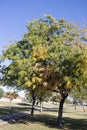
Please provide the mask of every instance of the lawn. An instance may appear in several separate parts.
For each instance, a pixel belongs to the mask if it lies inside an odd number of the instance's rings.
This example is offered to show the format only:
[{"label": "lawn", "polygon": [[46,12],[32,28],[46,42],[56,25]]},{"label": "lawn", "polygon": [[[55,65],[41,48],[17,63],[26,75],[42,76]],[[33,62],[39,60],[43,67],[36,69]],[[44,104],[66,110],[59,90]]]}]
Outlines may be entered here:
[{"label": "lawn", "polygon": [[9,115],[7,114],[17,113],[25,111],[29,111],[31,107],[31,105],[24,103],[20,104],[22,103],[13,103],[12,101],[11,106],[10,108],[9,106],[9,102],[0,102],[0,116]]},{"label": "lawn", "polygon": [[[44,110],[41,114],[39,111],[35,111],[35,115],[36,116],[32,117],[30,115],[30,112],[29,113],[26,117],[22,118],[21,119],[16,121],[17,122],[11,122],[6,125],[2,127],[0,127],[0,130],[58,130],[56,126],[57,116],[58,115],[57,110],[58,105],[49,104],[45,103],[44,106]],[[85,112],[83,112],[83,110],[82,106],[77,106],[77,108],[78,109],[74,110],[74,106],[73,105],[69,105],[65,104],[64,107],[63,122],[63,126],[64,126],[63,130],[87,130],[87,106],[85,106]],[[31,106],[26,104],[15,104],[17,105],[13,105],[14,109],[21,111],[30,111],[30,109]]]}]

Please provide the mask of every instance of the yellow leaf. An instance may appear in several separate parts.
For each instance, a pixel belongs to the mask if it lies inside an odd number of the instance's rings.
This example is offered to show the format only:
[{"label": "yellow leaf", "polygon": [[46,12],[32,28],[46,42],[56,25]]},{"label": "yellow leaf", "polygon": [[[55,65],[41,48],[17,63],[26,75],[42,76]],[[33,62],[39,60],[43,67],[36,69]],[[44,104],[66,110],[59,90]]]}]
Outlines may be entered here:
[{"label": "yellow leaf", "polygon": [[31,87],[32,83],[29,81],[28,80],[25,84],[26,87]]},{"label": "yellow leaf", "polygon": [[33,91],[36,87],[35,84],[34,86],[33,84]]},{"label": "yellow leaf", "polygon": [[34,79],[33,77],[32,82],[35,83],[35,78]]},{"label": "yellow leaf", "polygon": [[71,81],[67,81],[66,86],[68,87],[66,88],[71,88],[72,86],[72,85]]}]

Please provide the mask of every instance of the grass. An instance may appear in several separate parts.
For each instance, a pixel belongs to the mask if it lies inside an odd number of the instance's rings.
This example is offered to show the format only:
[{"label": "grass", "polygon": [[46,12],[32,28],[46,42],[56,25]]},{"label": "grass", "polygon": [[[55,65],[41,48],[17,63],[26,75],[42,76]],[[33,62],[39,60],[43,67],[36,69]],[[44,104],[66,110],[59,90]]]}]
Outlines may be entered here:
[{"label": "grass", "polygon": [[8,115],[13,113],[17,113],[25,111],[29,111],[31,107],[30,105],[25,103],[26,104],[21,103],[23,104],[19,103],[21,104],[12,103],[11,107],[9,107],[9,103],[8,102],[4,103],[6,102],[0,102],[0,116]]},{"label": "grass", "polygon": [[[57,112],[58,107],[57,105],[47,104],[45,102],[44,107],[44,112],[43,110],[42,115],[39,111],[35,111],[35,115],[36,116],[32,117],[29,115],[25,116],[25,117],[20,119],[15,122],[8,123],[8,124],[2,127],[0,127],[0,130],[25,130],[23,129],[28,130],[60,130],[56,127],[57,115],[58,115]],[[78,106],[76,110],[74,110],[74,106],[72,105],[66,105],[65,103],[64,107],[63,122],[63,126],[64,126],[63,130],[87,130],[87,106],[85,106],[85,112],[83,112],[83,110],[81,106]],[[26,104],[17,104],[13,107],[17,110],[19,109],[19,111],[29,111],[29,110],[31,106]],[[5,105],[3,108],[6,107]],[[4,109],[3,110],[4,112]]]}]

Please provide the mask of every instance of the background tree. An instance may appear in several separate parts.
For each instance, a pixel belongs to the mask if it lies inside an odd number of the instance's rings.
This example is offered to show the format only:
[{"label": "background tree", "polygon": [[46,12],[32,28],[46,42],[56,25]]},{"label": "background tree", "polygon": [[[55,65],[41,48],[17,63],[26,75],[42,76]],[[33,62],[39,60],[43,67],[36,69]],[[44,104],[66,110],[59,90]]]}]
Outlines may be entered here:
[{"label": "background tree", "polygon": [[[49,101],[52,95],[52,93],[50,91],[46,91],[41,88],[36,89],[33,91],[35,96],[35,104],[34,105],[36,104],[37,105],[40,104],[40,112],[42,112],[42,107],[43,107],[43,101],[46,101],[46,102]],[[28,91],[26,92],[26,98],[28,99],[28,102],[32,102],[33,98],[32,98],[32,92],[31,91]],[[34,108],[32,112],[34,114]],[[33,115],[31,114],[31,115]],[[34,107],[34,106],[33,106]]]},{"label": "background tree", "polygon": [[76,106],[80,104],[81,106],[82,104],[83,110],[85,113],[84,102],[86,102],[87,100],[87,95],[86,97],[87,93],[86,89],[87,90],[86,88],[81,88],[80,91],[75,91],[73,90],[71,94],[71,95],[73,98],[73,102],[75,105],[75,109],[76,111]]},{"label": "background tree", "polygon": [[54,103],[52,104],[57,103],[60,101],[60,95],[59,94],[55,94],[57,95],[53,95],[51,98],[51,101]]},{"label": "background tree", "polygon": [[18,96],[19,95],[15,92],[6,92],[5,95],[5,97],[10,99],[10,106],[11,108],[11,103],[14,98],[15,100]]}]

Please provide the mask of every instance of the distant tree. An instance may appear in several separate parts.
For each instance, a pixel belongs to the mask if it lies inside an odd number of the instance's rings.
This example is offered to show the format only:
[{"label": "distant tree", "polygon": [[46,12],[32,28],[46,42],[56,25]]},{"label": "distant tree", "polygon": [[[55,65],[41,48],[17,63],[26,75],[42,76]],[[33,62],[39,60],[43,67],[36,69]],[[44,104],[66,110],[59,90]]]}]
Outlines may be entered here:
[{"label": "distant tree", "polygon": [[[44,90],[40,89],[40,90],[37,90],[36,96],[37,102],[37,104],[40,103],[40,111],[42,112],[43,105],[43,101],[49,101],[50,97],[51,99],[52,93],[53,92]],[[43,91],[39,91],[41,90],[42,90]]]},{"label": "distant tree", "polygon": [[76,105],[77,107],[78,103],[81,105],[82,105],[84,113],[85,111],[85,109],[83,103],[85,101],[87,101],[87,95],[86,97],[87,93],[87,89],[85,88],[81,88],[79,91],[73,90],[71,94],[72,98],[73,98],[73,102],[75,106],[75,111],[76,109]]},{"label": "distant tree", "polygon": [[4,92],[2,88],[0,88],[0,97],[1,99],[4,95]]},{"label": "distant tree", "polygon": [[14,98],[15,100],[18,96],[19,95],[15,92],[6,92],[5,95],[5,97],[10,99],[10,106],[11,108],[11,103]]},{"label": "distant tree", "polygon": [[50,91],[43,90],[44,88],[44,86],[42,90],[39,86],[38,88],[35,89],[35,88],[31,91],[27,91],[26,93],[26,97],[30,103],[31,101],[32,103],[31,115],[35,114],[34,113],[34,107],[35,103],[37,106],[40,102],[40,110],[42,113],[43,101],[49,101],[50,97],[52,96],[52,92]]},{"label": "distant tree", "polygon": [[65,101],[67,103],[72,103],[72,101],[71,100],[67,98]]},{"label": "distant tree", "polygon": [[55,102],[58,103],[59,102],[61,97],[59,96],[61,95],[56,94],[58,95],[55,95],[51,97],[51,102],[52,100],[54,104]]}]

